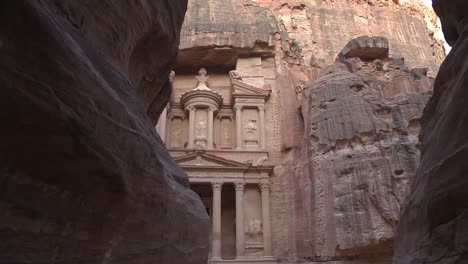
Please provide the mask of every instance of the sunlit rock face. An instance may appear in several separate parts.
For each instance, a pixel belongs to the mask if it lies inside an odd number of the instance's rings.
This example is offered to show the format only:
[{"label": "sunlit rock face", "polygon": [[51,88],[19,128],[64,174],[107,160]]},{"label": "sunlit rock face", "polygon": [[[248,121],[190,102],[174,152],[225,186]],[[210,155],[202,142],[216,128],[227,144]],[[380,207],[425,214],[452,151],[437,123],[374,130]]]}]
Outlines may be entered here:
[{"label": "sunlit rock face", "polygon": [[[307,250],[313,250],[318,257],[335,257],[360,256],[364,260],[386,263],[391,262],[393,236],[398,222],[400,210],[418,164],[419,152],[417,148],[421,113],[430,96],[432,80],[425,75],[427,71],[416,69],[409,69],[400,59],[388,57],[389,48],[387,39],[382,37],[361,37],[348,43],[337,58],[337,62],[323,70],[317,79],[305,84],[302,106],[305,128],[302,175],[298,175],[297,180],[306,185],[297,192],[303,197],[313,197],[310,204],[311,212],[305,219],[308,225],[297,225],[296,229],[303,229],[311,235],[311,247]],[[306,250],[300,253],[306,255]]]},{"label": "sunlit rock face", "polygon": [[466,103],[468,96],[467,86],[468,82],[467,57],[468,51],[468,22],[467,18],[468,2],[452,0],[453,1],[434,1],[435,9],[440,16],[447,41],[453,45],[450,53],[442,65],[434,85],[434,95],[429,102],[424,112],[422,130],[420,137],[422,146],[421,162],[415,180],[403,211],[398,229],[394,259],[396,263],[468,263],[468,194],[467,161],[468,149],[467,145],[468,137],[466,132],[468,125]]},{"label": "sunlit rock face", "polygon": [[[434,14],[417,1],[349,1],[345,0],[321,1],[234,0],[230,1],[209,0],[191,0],[189,4],[185,22],[182,29],[180,51],[175,69],[173,104],[168,107],[166,137],[168,147],[180,148],[173,152],[181,156],[187,149],[190,134],[189,109],[182,110],[178,101],[184,93],[197,87],[195,76],[200,68],[205,68],[211,76],[208,87],[224,96],[222,114],[230,114],[227,123],[233,126],[229,134],[230,145],[236,146],[246,120],[239,119],[241,125],[237,126],[237,111],[230,92],[235,91],[230,71],[236,71],[242,81],[258,89],[272,92],[265,102],[266,146],[257,153],[238,153],[226,150],[213,152],[239,161],[275,167],[271,179],[272,243],[273,257],[286,263],[325,261],[347,263],[390,263],[392,258],[394,234],[403,200],[408,191],[418,164],[419,152],[417,145],[421,114],[430,96],[432,81],[444,56],[441,42],[432,37],[437,30]],[[220,126],[216,127],[218,113],[214,113],[214,134],[219,133]],[[254,116],[259,111],[250,109],[248,115]],[[234,240],[226,240],[222,243],[234,245]],[[219,140],[222,136],[214,136],[214,143]],[[236,254],[232,248],[230,258]]]},{"label": "sunlit rock face", "polygon": [[165,106],[171,92],[168,77],[176,56],[181,26],[187,5],[187,1],[152,0],[136,1],[9,1],[0,3],[0,97],[1,119],[4,123],[1,134],[0,155],[0,263],[206,263],[208,250],[208,216],[198,197],[188,189],[187,177],[171,158],[154,130],[154,120]]}]

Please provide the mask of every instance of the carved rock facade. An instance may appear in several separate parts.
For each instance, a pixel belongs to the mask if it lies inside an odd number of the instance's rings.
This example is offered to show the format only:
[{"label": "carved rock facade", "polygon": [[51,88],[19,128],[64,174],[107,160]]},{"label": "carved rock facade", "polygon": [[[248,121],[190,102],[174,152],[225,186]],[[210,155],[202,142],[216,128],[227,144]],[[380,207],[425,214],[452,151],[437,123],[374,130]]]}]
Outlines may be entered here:
[{"label": "carved rock facade", "polygon": [[[288,263],[323,261],[334,263],[390,263],[393,247],[393,237],[403,199],[407,193],[418,163],[417,137],[420,115],[430,95],[432,79],[444,55],[441,43],[434,39],[434,15],[420,5],[407,1],[302,1],[192,0],[182,30],[180,51],[173,81],[174,91],[169,105],[158,126],[172,155],[188,173],[193,188],[201,197],[214,222],[210,260],[214,263],[226,261],[245,263],[260,263],[264,261]],[[267,195],[262,186],[269,183],[268,195],[271,227],[271,257],[268,233],[264,231],[266,217],[263,211]],[[209,76],[206,87],[211,91],[199,90],[199,68],[205,68]],[[186,104],[187,98],[197,102],[193,109]],[[212,98],[221,96],[223,102],[214,104]],[[193,99],[205,92],[204,100]],[[238,216],[244,220],[239,228]],[[239,196],[243,185],[243,201]]]}]

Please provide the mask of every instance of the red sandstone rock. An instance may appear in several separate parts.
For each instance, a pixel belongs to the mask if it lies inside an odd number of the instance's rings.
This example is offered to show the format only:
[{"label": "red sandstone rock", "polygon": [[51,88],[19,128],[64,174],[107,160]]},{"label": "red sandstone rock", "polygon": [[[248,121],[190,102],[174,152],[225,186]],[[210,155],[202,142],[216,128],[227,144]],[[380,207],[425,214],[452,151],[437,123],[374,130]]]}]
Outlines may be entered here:
[{"label": "red sandstone rock", "polygon": [[444,31],[448,42],[453,44],[452,50],[442,65],[434,85],[434,94],[424,111],[422,131],[420,137],[422,147],[421,162],[412,188],[401,216],[401,221],[399,225],[394,258],[394,263],[400,264],[413,263],[468,263],[468,165],[467,161],[468,153],[468,121],[467,117],[468,83],[467,57],[468,51],[468,2],[461,0],[434,1],[434,5],[441,18]]},{"label": "red sandstone rock", "polygon": [[51,1],[5,1],[0,4],[0,118],[3,123],[0,138],[0,263],[190,263],[195,264],[206,263],[208,247],[208,217],[198,197],[188,189],[188,181],[185,174],[170,157],[154,130],[154,125],[148,118],[158,116],[170,93],[168,78],[177,50],[178,37],[187,1],[152,0],[136,1]]},{"label": "red sandstone rock", "polygon": [[[295,176],[299,182],[303,182],[309,187],[296,189],[297,195],[303,198],[304,207],[309,207],[312,213],[303,216],[297,215],[305,223],[296,225],[297,230],[301,230],[309,236],[296,238],[296,243],[306,245],[306,239],[310,239],[310,244],[296,254],[306,257],[312,251],[316,258],[344,259],[348,256],[358,256],[365,261],[367,255],[380,254],[374,261],[391,262],[393,235],[398,222],[399,212],[418,164],[419,152],[417,148],[420,118],[424,107],[430,95],[431,80],[423,75],[418,75],[396,61],[383,56],[384,52],[377,52],[374,46],[352,45],[357,42],[371,43],[376,40],[362,37],[349,43],[342,52],[349,58],[343,57],[332,66],[324,69],[322,75],[305,86],[302,108],[305,126],[305,137],[303,161],[304,170]],[[379,38],[382,47],[386,47],[386,38]],[[309,204],[306,197],[312,197]],[[365,53],[365,61],[360,59]]]}]

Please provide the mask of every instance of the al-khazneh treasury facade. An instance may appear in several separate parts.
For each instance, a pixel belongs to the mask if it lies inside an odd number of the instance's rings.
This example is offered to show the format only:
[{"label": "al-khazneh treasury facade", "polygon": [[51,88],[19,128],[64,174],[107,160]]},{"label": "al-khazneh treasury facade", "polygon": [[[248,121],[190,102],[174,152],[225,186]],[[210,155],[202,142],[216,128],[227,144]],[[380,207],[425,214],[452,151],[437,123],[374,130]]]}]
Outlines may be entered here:
[{"label": "al-khazneh treasury facade", "polygon": [[238,59],[236,69],[223,73],[209,73],[203,68],[192,74],[175,74],[171,76],[174,89],[172,99],[163,113],[156,129],[164,140],[171,154],[178,163],[188,173],[192,190],[199,194],[212,220],[211,254],[210,263],[228,262],[243,263],[276,263],[272,253],[272,234],[270,206],[270,191],[273,172],[272,160],[279,155],[277,148],[278,135],[276,120],[276,108],[272,100],[272,87],[264,73],[265,62],[259,57]]}]

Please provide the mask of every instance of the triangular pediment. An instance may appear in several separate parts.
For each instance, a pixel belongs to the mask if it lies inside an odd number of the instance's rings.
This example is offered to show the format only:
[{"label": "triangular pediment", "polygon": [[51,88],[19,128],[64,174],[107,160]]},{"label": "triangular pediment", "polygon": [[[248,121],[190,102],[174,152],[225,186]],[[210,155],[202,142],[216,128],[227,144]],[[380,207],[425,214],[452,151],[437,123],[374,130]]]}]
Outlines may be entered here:
[{"label": "triangular pediment", "polygon": [[177,163],[182,167],[202,167],[237,168],[246,168],[250,165],[227,159],[214,155],[208,154],[204,152],[194,152],[183,156],[174,158]]},{"label": "triangular pediment", "polygon": [[232,91],[233,96],[240,95],[249,96],[265,98],[269,96],[271,92],[271,89],[264,89],[258,88],[243,82],[243,81],[238,80],[234,79],[231,79]]}]

